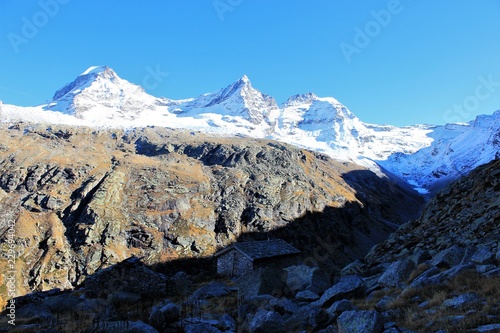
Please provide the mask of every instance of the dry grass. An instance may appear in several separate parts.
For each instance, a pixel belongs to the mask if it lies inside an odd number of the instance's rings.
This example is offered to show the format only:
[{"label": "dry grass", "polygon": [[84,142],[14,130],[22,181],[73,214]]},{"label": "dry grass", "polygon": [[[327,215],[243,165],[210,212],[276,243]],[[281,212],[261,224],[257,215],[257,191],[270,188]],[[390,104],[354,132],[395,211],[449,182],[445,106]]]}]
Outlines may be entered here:
[{"label": "dry grass", "polygon": [[[396,321],[399,326],[419,332],[445,330],[450,333],[455,332],[463,332],[479,326],[498,322],[498,313],[500,313],[500,277],[487,278],[474,271],[465,271],[446,283],[439,285],[431,285],[420,288],[408,288],[403,291],[395,289],[389,290],[380,290],[373,293],[370,299],[356,299],[351,302],[363,309],[374,309],[376,303],[385,296],[391,296],[400,295],[388,306],[396,315]],[[472,303],[459,308],[443,307],[443,301],[466,293],[474,293],[485,302]],[[425,266],[420,265],[409,279],[411,281],[425,270]],[[455,320],[456,316],[466,316],[459,320]]]},{"label": "dry grass", "polygon": [[424,272],[430,268],[432,267],[429,264],[425,263],[417,266],[417,267],[410,275],[407,282],[410,283]]}]

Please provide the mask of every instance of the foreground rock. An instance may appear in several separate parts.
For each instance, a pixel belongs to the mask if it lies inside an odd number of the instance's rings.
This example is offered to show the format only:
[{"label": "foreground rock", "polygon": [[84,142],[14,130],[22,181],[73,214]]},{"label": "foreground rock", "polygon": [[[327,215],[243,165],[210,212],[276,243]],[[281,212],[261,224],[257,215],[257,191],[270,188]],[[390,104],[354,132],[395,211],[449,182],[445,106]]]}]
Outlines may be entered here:
[{"label": "foreground rock", "polygon": [[354,275],[355,276],[350,276],[342,277],[339,282],[328,289],[325,292],[318,301],[314,303],[315,306],[324,307],[328,307],[336,301],[351,297],[357,297],[363,295],[365,288],[365,284],[363,280],[359,277]]},{"label": "foreground rock", "polygon": [[346,311],[341,314],[338,318],[338,327],[339,333],[381,333],[383,330],[383,326],[380,314],[376,311],[362,311],[355,310],[351,311]]}]

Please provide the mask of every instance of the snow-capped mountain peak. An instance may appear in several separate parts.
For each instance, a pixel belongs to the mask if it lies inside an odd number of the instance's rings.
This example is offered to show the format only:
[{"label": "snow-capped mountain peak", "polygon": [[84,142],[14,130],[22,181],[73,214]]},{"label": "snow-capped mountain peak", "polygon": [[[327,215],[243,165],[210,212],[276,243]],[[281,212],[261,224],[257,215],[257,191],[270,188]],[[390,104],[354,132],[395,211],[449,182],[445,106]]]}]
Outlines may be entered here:
[{"label": "snow-capped mountain peak", "polygon": [[112,69],[106,66],[94,66],[90,67],[76,78],[75,80],[67,84],[56,92],[53,97],[53,102],[62,99],[66,95],[70,93],[74,95],[79,93],[88,87],[98,79],[112,81],[119,77]]},{"label": "snow-capped mountain peak", "polygon": [[52,101],[47,104],[42,106],[44,110],[53,111],[57,111],[86,120],[96,124],[119,118],[132,120],[138,117],[139,114],[145,110],[152,110],[158,105],[164,102],[146,93],[143,88],[120,78],[112,69],[106,66],[92,66],[82,73],[77,78],[60,89],[54,95]]},{"label": "snow-capped mountain peak", "polygon": [[381,167],[423,191],[437,188],[444,180],[448,181],[466,173],[474,167],[500,156],[500,110],[489,116],[479,116],[471,123],[440,126],[419,125],[403,127],[385,126],[364,123],[333,97],[319,97],[312,93],[294,95],[279,107],[274,99],[254,88],[246,74],[225,88],[195,98],[180,100],[173,100],[151,96],[140,87],[121,78],[108,66],[92,66],[55,93],[52,102],[35,107],[20,107],[0,103],[0,122],[24,121],[107,127],[136,127],[154,125],[195,130],[223,135],[242,135],[260,138],[264,137],[278,140],[325,153],[337,159],[349,160],[366,166],[381,174]]},{"label": "snow-capped mountain peak", "polygon": [[251,131],[256,130],[259,124],[259,133],[264,133],[274,126],[279,115],[279,108],[275,100],[271,97],[262,93],[253,87],[248,77],[244,74],[241,78],[224,88],[216,92],[205,94],[197,98],[178,105],[172,112],[180,114],[183,116],[191,116],[203,114],[215,114],[223,117],[217,117],[211,116],[211,122],[217,127],[221,121],[236,124]]},{"label": "snow-capped mountain peak", "polygon": [[225,88],[216,93],[205,95],[206,96],[212,98],[209,103],[204,106],[209,107],[213,105],[219,104],[235,96],[237,98],[241,97],[244,98],[247,93],[259,92],[253,88],[249,79],[245,74],[240,79],[231,84]]}]

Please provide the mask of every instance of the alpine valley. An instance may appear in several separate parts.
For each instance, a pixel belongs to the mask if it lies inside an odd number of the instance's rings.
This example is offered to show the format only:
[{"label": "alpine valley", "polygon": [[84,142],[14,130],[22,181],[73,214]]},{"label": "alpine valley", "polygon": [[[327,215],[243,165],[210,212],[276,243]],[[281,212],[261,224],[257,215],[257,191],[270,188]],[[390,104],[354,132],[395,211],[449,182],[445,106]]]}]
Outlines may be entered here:
[{"label": "alpine valley", "polygon": [[[93,66],[56,92],[49,103],[28,108],[0,103],[0,305],[0,332],[159,332],[385,332],[493,332],[500,328],[500,110],[462,124],[395,126],[364,123],[336,99],[307,93],[290,97],[283,105],[254,88],[246,76],[218,91],[183,100],[154,97],[139,86],[122,79],[110,67]],[[217,269],[233,254],[232,276],[221,276]],[[9,316],[16,317],[16,326],[8,325]],[[238,255],[246,260],[235,264]],[[250,255],[241,248],[254,249]]]}]

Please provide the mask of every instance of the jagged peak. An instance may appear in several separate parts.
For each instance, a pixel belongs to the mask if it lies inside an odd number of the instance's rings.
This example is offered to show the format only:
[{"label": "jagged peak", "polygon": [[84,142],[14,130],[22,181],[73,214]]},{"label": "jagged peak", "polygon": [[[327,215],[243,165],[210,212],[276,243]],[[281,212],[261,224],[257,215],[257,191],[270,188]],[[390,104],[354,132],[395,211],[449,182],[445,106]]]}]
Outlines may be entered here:
[{"label": "jagged peak", "polygon": [[250,82],[249,78],[244,74],[242,77],[225,88],[220,90],[217,94],[215,98],[208,104],[205,106],[211,106],[215,104],[219,103],[224,100],[235,94],[241,95],[242,91],[243,91],[249,88],[253,89]]},{"label": "jagged peak", "polygon": [[240,88],[247,87],[251,87],[251,83],[250,80],[247,75],[244,74],[243,76],[229,86],[229,87],[234,88]]},{"label": "jagged peak", "polygon": [[311,92],[303,94],[297,94],[292,96],[287,99],[284,104],[287,105],[291,105],[299,103],[307,103],[318,99],[318,96]]}]

